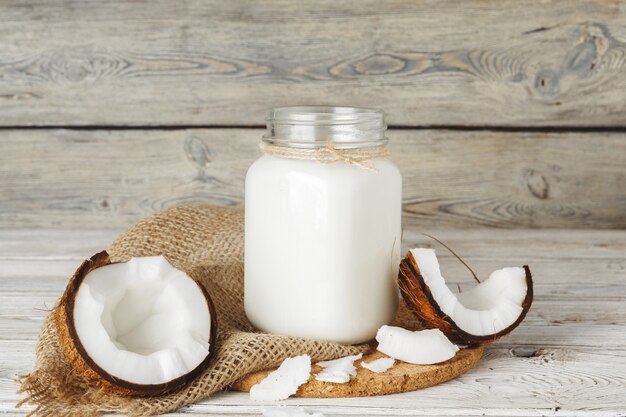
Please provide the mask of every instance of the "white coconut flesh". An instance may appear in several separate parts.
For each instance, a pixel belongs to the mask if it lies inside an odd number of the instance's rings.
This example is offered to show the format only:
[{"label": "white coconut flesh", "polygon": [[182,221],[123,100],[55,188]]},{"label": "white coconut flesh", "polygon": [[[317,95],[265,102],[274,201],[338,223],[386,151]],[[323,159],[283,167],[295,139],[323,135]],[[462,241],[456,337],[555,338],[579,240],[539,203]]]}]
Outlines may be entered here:
[{"label": "white coconut flesh", "polygon": [[357,355],[348,356],[332,360],[319,362],[316,364],[322,367],[325,368],[316,375],[316,380],[323,382],[340,383],[345,383],[349,382],[351,378],[357,374],[357,370],[354,364],[355,361],[361,359],[363,355],[359,354]]},{"label": "white coconut flesh", "polygon": [[451,342],[439,329],[432,329],[416,331],[412,331],[398,327],[384,325],[378,331],[376,337],[378,344],[377,350],[393,358],[409,363],[423,365],[434,364],[446,361],[455,356],[459,349],[456,345]]},{"label": "white coconut flesh", "polygon": [[451,318],[460,329],[470,334],[478,336],[493,335],[512,325],[521,316],[523,309],[523,303],[528,291],[525,270],[520,267],[513,267],[496,270],[485,280],[471,289],[455,295],[446,284],[440,270],[439,264],[434,250],[425,248],[410,249],[421,274],[433,297],[444,314]]},{"label": "white coconut flesh", "polygon": [[286,399],[295,394],[300,386],[308,381],[311,371],[311,359],[309,355],[302,355],[285,359],[282,363],[279,368],[272,372],[259,383],[253,386],[250,390],[250,398],[254,401],[278,401]]},{"label": "white coconut flesh", "polygon": [[391,357],[384,357],[368,362],[363,361],[361,364],[362,367],[376,373],[384,373],[394,365],[395,359]]},{"label": "white coconut flesh", "polygon": [[166,383],[191,372],[208,356],[211,322],[209,306],[201,288],[185,273],[175,268],[162,256],[134,258],[128,262],[111,264],[93,270],[84,279],[77,292],[73,312],[73,317],[76,333],[86,353],[97,365],[110,375],[135,384],[148,385]]}]

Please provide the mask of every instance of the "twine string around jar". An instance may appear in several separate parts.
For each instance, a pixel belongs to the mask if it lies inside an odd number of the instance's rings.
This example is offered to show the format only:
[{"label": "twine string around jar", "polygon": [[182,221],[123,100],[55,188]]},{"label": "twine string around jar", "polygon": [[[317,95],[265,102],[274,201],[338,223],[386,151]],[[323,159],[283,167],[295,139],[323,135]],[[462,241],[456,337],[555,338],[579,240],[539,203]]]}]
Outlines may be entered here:
[{"label": "twine string around jar", "polygon": [[324,163],[344,162],[372,172],[377,172],[372,159],[381,158],[386,158],[390,155],[387,145],[362,148],[338,149],[333,146],[331,141],[327,141],[325,147],[312,148],[299,148],[279,146],[264,142],[259,145],[260,148],[265,154],[289,159],[304,160],[313,160]]}]

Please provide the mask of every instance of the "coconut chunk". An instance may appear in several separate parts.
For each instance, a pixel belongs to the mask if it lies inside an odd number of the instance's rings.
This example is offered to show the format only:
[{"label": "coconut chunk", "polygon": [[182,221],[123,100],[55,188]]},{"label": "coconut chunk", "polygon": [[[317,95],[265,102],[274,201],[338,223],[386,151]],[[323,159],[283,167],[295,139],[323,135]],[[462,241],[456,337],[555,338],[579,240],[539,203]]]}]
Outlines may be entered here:
[{"label": "coconut chunk", "polygon": [[333,360],[319,362],[316,364],[324,368],[322,371],[317,374],[315,379],[322,382],[341,383],[349,382],[352,376],[355,376],[357,372],[354,362],[362,358],[362,353]]},{"label": "coconut chunk", "polygon": [[362,367],[376,373],[384,373],[394,365],[396,359],[389,357],[384,358],[380,358],[370,362],[361,362]]},{"label": "coconut chunk", "polygon": [[184,272],[175,268],[162,256],[133,258],[125,263],[110,263],[107,252],[102,252],[83,263],[69,283],[56,315],[56,324],[63,351],[76,370],[92,382],[123,395],[155,395],[173,390],[188,382],[208,365],[216,330],[215,314],[211,300],[203,286],[192,279]]},{"label": "coconut chunk", "polygon": [[411,331],[398,327],[385,325],[380,328],[377,333],[376,339],[379,343],[377,350],[393,358],[413,364],[425,365],[443,362],[454,357],[459,348],[455,345],[438,329],[434,329],[415,331]]},{"label": "coconut chunk", "polygon": [[471,289],[457,295],[448,288],[441,273],[438,261],[434,249],[417,248],[410,250],[401,263],[399,277],[399,287],[407,304],[426,326],[439,328],[453,341],[464,344],[473,344],[491,342],[513,330],[524,318],[532,303],[533,293],[532,277],[528,266],[503,268],[495,271],[485,280]]},{"label": "coconut chunk", "polygon": [[308,381],[311,371],[311,359],[309,355],[301,355],[292,358],[288,358],[283,361],[279,368],[272,372],[264,379],[250,389],[250,398],[255,401],[276,401],[283,400],[296,393],[300,386]]},{"label": "coconut chunk", "polygon": [[326,417],[321,413],[314,413],[310,414],[305,410],[298,407],[262,407],[261,411],[264,417]]}]

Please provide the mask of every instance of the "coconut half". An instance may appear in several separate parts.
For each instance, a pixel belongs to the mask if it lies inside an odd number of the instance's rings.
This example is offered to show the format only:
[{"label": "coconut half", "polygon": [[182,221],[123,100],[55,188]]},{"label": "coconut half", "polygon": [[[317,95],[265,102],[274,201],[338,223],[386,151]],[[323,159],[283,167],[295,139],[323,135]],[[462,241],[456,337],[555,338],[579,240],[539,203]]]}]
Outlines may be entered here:
[{"label": "coconut half", "polygon": [[506,268],[494,271],[489,278],[467,291],[456,295],[448,288],[441,273],[434,249],[419,248],[410,250],[400,264],[399,279],[399,287],[404,299],[411,310],[427,327],[440,329],[452,342],[470,345],[491,342],[509,333],[521,323],[530,308],[533,298],[533,282],[529,266]]},{"label": "coconut half", "polygon": [[134,258],[124,263],[111,263],[107,252],[103,251],[82,263],[70,281],[55,313],[55,320],[61,346],[65,356],[75,369],[89,381],[106,390],[121,395],[151,396],[173,391],[189,382],[207,367],[213,354],[217,327],[215,310],[211,298],[202,284],[195,281],[184,272],[175,268],[162,256]]}]

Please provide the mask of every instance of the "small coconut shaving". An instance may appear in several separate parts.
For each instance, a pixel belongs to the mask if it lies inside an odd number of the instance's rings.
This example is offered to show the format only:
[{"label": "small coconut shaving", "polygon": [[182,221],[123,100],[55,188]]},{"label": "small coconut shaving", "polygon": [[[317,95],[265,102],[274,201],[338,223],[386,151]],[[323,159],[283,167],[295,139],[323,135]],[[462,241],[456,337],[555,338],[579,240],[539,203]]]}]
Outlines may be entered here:
[{"label": "small coconut shaving", "polygon": [[311,414],[304,410],[298,407],[271,407],[267,408],[263,407],[261,411],[264,417],[326,417],[320,413],[313,413]]},{"label": "small coconut shaving", "polygon": [[373,372],[378,373],[384,373],[394,365],[396,359],[389,357],[384,358],[380,358],[370,362],[361,362],[361,366]]},{"label": "small coconut shaving", "polygon": [[448,339],[440,329],[432,329],[416,331],[411,331],[398,327],[384,325],[379,329],[376,338],[379,343],[377,350],[391,357],[408,363],[425,365],[443,362],[454,357],[459,348]]},{"label": "small coconut shaving", "polygon": [[271,373],[259,383],[253,386],[250,390],[250,398],[254,401],[278,401],[283,400],[296,393],[299,386],[307,382],[310,376],[311,370],[311,357],[308,355],[301,355],[292,358],[288,358],[283,361],[279,368]]},{"label": "small coconut shaving", "polygon": [[325,369],[317,374],[316,380],[323,382],[340,383],[345,383],[350,381],[351,377],[356,375],[357,371],[354,362],[362,358],[362,354],[348,356],[334,360],[319,362],[318,365]]}]

